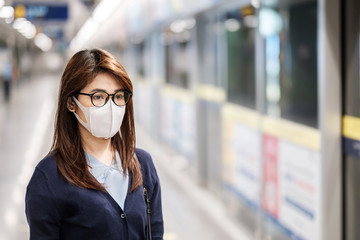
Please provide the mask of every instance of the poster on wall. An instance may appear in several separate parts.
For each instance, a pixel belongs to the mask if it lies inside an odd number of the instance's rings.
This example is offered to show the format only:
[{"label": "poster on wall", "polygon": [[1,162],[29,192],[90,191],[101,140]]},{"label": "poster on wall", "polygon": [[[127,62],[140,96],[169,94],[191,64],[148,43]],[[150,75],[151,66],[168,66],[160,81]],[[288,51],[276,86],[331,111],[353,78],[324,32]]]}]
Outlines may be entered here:
[{"label": "poster on wall", "polygon": [[291,143],[285,140],[265,135],[263,138],[263,155],[264,161],[263,176],[263,209],[279,227],[283,229],[286,234],[293,239],[306,239],[313,240],[320,239],[320,234],[321,222],[320,218],[321,202],[321,168],[320,153],[316,151]]},{"label": "poster on wall", "polygon": [[238,197],[251,209],[255,211],[259,209],[260,205],[261,173],[261,155],[260,151],[261,147],[261,135],[258,129],[246,125],[238,122],[229,116],[225,118],[223,124],[223,179],[226,189],[228,190]]},{"label": "poster on wall", "polygon": [[263,172],[263,209],[276,219],[278,218],[279,212],[279,186],[278,163],[278,140],[273,137],[264,135],[263,140],[263,157],[264,161]]},{"label": "poster on wall", "polygon": [[195,106],[190,102],[183,101],[179,99],[176,99],[168,94],[170,93],[166,93],[161,96],[161,108],[160,112],[161,128],[161,135],[163,140],[167,144],[171,146],[178,151],[178,152],[189,160],[190,160],[194,157],[196,148],[195,127]]},{"label": "poster on wall", "polygon": [[180,137],[178,139],[178,146],[180,150],[180,152],[184,155],[189,159],[193,159],[195,154],[196,146],[196,142],[195,127],[196,123],[195,122],[195,108],[194,104],[188,103],[181,103],[182,107],[178,117],[179,122],[178,129],[181,129]]},{"label": "poster on wall", "polygon": [[260,169],[261,169],[260,154],[260,140],[261,140],[259,131],[250,127],[240,124],[234,124],[233,129],[233,137],[232,144],[232,151],[234,155],[235,163],[235,171],[234,186],[242,198],[249,206],[254,208],[256,211],[260,205],[261,174]]},{"label": "poster on wall", "polygon": [[315,151],[298,146],[282,140],[279,147],[279,158],[281,163],[279,168],[280,198],[279,221],[298,236],[304,239],[319,239],[320,229],[321,185],[321,168],[320,153]]},{"label": "poster on wall", "polygon": [[172,146],[173,146],[173,139],[175,139],[176,134],[173,122],[174,122],[174,118],[173,114],[175,107],[174,101],[170,98],[165,95],[164,97],[164,95],[160,98],[162,98],[161,103],[161,107],[160,116],[161,128],[160,126],[162,140],[166,143]]},{"label": "poster on wall", "polygon": [[153,109],[155,105],[153,101],[154,97],[155,96],[152,96],[154,91],[151,91],[150,87],[142,84],[137,84],[136,87],[136,92],[134,101],[136,101],[135,105],[136,107],[135,112],[136,110],[136,115],[138,121],[150,132],[152,127],[151,125],[151,121],[153,116],[154,109]]},{"label": "poster on wall", "polygon": [[262,135],[258,127],[259,116],[257,112],[232,104],[227,104],[222,111],[222,133],[223,131],[222,143],[223,163],[222,161],[223,174],[222,178],[225,189],[235,196],[251,210],[256,211],[261,208],[262,163],[261,145]]}]

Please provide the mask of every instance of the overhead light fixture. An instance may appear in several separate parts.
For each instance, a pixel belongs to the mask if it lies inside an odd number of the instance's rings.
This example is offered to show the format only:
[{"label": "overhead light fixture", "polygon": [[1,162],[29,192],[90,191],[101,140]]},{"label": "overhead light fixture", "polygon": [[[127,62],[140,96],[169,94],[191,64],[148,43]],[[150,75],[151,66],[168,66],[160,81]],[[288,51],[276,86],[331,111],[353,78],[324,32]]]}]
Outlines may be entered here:
[{"label": "overhead light fixture", "polygon": [[24,18],[18,18],[14,21],[13,26],[16,30],[17,30],[21,29],[22,25],[23,27],[24,25],[27,20]]},{"label": "overhead light fixture", "polygon": [[189,30],[193,28],[196,24],[196,20],[193,18],[190,18],[186,19],[177,20],[170,24],[170,30],[175,33],[180,33],[186,30],[187,29]]},{"label": "overhead light fixture", "polygon": [[270,8],[263,8],[260,10],[259,17],[259,31],[262,36],[267,37],[271,36],[272,35],[277,34],[282,30],[283,26],[283,22],[280,14],[276,11]]},{"label": "overhead light fixture", "polygon": [[[11,18],[15,17],[14,16],[14,8],[10,6],[5,6],[1,7],[0,5],[0,18],[6,19]],[[1,1],[0,4],[1,6]]]},{"label": "overhead light fixture", "polygon": [[98,29],[104,22],[105,21],[110,18],[114,11],[118,9],[119,7],[124,1],[102,0],[97,6],[94,11],[91,17],[87,19],[85,23],[78,32],[74,39],[71,41],[70,46],[71,51],[76,51],[84,46]]},{"label": "overhead light fixture", "polygon": [[38,34],[37,34],[34,40],[35,45],[41,49],[41,50],[45,52],[50,50],[51,49],[53,44],[51,39],[46,35],[44,33],[40,33]]},{"label": "overhead light fixture", "polygon": [[238,31],[241,27],[240,21],[239,20],[234,18],[230,18],[225,21],[225,28],[230,32],[234,32]]},{"label": "overhead light fixture", "polygon": [[177,20],[175,21],[172,23],[171,23],[170,27],[171,31],[175,33],[179,33],[183,31],[185,29],[186,25],[185,21],[181,20]]},{"label": "overhead light fixture", "polygon": [[102,0],[94,10],[93,14],[92,15],[93,19],[98,22],[101,23],[109,17],[115,9],[116,5],[117,5],[117,1],[107,0]]},{"label": "overhead light fixture", "polygon": [[96,20],[95,22],[92,17],[88,19],[79,31],[76,36],[71,42],[70,47],[72,49],[78,49],[82,48],[85,42],[94,34],[97,29],[98,26]]},{"label": "overhead light fixture", "polygon": [[36,27],[29,21],[24,18],[19,18],[15,20],[13,24],[13,28],[15,29],[24,36],[29,39],[33,38],[36,34]]},{"label": "overhead light fixture", "polygon": [[251,0],[251,5],[255,8],[260,8],[260,0]]}]

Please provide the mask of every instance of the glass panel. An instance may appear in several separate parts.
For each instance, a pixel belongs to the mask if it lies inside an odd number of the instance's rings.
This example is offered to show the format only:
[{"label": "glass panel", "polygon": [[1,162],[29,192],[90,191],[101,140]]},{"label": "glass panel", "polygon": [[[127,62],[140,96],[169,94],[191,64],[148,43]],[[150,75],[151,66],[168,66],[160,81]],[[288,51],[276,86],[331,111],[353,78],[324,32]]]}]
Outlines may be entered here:
[{"label": "glass panel", "polygon": [[137,54],[136,53],[137,58],[136,65],[136,72],[140,77],[144,78],[145,71],[144,64],[144,54],[145,42],[142,38],[141,40],[135,43],[135,50]]},{"label": "glass panel", "polygon": [[150,64],[146,64],[149,66],[152,78],[153,77],[155,77],[155,80],[158,81],[160,77],[165,75],[165,50],[162,44],[164,43],[161,40],[161,33],[159,32],[155,32],[152,34],[151,41],[151,47],[150,52],[151,50],[151,56],[150,61],[149,59]]},{"label": "glass panel", "polygon": [[318,72],[317,59],[317,0],[306,0],[304,1],[290,1],[285,4],[279,4],[275,6],[268,6],[264,4],[260,10],[259,17],[260,24],[259,30],[265,41],[265,64],[266,90],[265,94],[266,98],[266,113],[271,116],[284,118],[296,122],[314,127],[318,127],[318,111],[317,76]]},{"label": "glass panel", "polygon": [[[348,0],[344,2],[345,6],[343,15],[345,19],[345,54],[344,63],[345,75],[344,104],[345,114],[360,118],[360,33],[360,2],[357,0]],[[359,141],[353,140],[355,139],[344,138],[344,161],[343,165],[344,171],[344,178],[343,179],[345,183],[343,202],[345,203],[344,210],[344,228],[345,235],[344,239],[349,240],[353,240],[360,239],[360,230],[358,227],[360,223],[360,209],[359,205],[360,197],[360,190],[358,186],[360,181],[360,160],[358,155],[354,156],[354,152],[358,153]],[[353,152],[349,151],[350,148]]]},{"label": "glass panel", "polygon": [[198,24],[197,32],[199,61],[199,69],[201,69],[199,80],[200,83],[211,84],[216,86],[220,85],[217,80],[218,72],[217,58],[218,60],[218,45],[217,32],[219,32],[219,28],[218,21],[216,13],[209,13],[204,15],[199,16],[197,20]]},{"label": "glass panel", "polygon": [[344,15],[346,16],[346,57],[344,65],[346,69],[346,77],[345,100],[345,114],[360,117],[360,72],[360,58],[359,60],[360,54],[359,53],[360,49],[359,44],[360,46],[360,9],[359,11],[360,3],[356,0],[347,1],[346,12]]},{"label": "glass panel", "polygon": [[164,31],[163,38],[165,45],[166,67],[166,82],[180,87],[189,88],[190,81],[189,80],[191,74],[190,72],[188,63],[194,62],[194,59],[191,59],[191,44],[194,38],[193,33],[191,30],[195,25],[195,19],[186,19],[184,20],[177,20],[171,24],[169,28]]},{"label": "glass panel", "polygon": [[[145,43],[143,38],[141,37],[134,37],[128,40],[132,43],[126,47],[124,51],[123,51],[126,64],[125,64],[127,72],[132,76],[129,76],[136,80],[136,81],[141,79],[143,80],[145,72],[144,66],[144,51]],[[133,74],[135,75],[133,77],[132,74]]]},{"label": "glass panel", "polygon": [[251,6],[247,6],[240,9],[236,9],[225,14],[223,22],[227,40],[227,71],[228,101],[255,109],[255,33],[257,25],[257,19],[255,16],[255,9]]}]

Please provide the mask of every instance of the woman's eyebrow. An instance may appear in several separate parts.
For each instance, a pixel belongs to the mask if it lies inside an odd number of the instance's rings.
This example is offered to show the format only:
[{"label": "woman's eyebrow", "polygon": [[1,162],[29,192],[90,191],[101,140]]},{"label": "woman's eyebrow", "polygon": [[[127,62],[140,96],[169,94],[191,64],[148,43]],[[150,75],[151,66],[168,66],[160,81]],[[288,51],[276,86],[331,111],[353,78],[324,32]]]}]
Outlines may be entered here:
[{"label": "woman's eyebrow", "polygon": [[[92,90],[91,89],[91,93],[93,93],[99,91],[108,92],[105,90],[100,88],[96,88]],[[123,88],[118,88],[120,89],[116,89],[112,92],[115,92],[120,91],[125,89]]]},{"label": "woman's eyebrow", "polygon": [[96,88],[92,90],[91,89],[91,93],[99,91],[107,92],[103,89],[97,88]]}]

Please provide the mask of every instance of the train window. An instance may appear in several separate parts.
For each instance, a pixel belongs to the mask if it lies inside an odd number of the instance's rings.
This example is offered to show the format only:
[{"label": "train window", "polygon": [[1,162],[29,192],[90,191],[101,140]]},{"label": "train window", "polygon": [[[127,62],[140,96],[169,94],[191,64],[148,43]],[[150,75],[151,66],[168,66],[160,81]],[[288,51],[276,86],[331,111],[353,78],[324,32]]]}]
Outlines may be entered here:
[{"label": "train window", "polygon": [[145,79],[144,78],[145,69],[144,60],[144,49],[145,45],[143,37],[137,36],[133,36],[128,39],[128,40],[131,44],[124,46],[123,55],[124,58],[126,63],[126,68],[130,76],[136,81]]},{"label": "train window", "polygon": [[6,41],[4,39],[0,39],[0,48],[5,48],[6,46]]},{"label": "train window", "polygon": [[144,63],[144,59],[145,53],[144,55],[145,42],[143,38],[139,37],[138,38],[134,38],[134,44],[135,50],[134,48],[137,58],[135,64],[136,72],[138,76],[142,79],[144,78],[145,68]]},{"label": "train window", "polygon": [[259,13],[259,32],[263,36],[265,43],[265,66],[266,88],[266,113],[271,116],[283,118],[313,127],[318,127],[318,111],[317,76],[318,72],[317,59],[317,40],[318,36],[317,29],[317,0],[302,0],[300,1],[287,1],[285,5],[283,1],[276,6],[269,6],[263,5]]},{"label": "train window", "polygon": [[227,49],[227,87],[228,101],[255,109],[255,33],[257,25],[257,19],[255,15],[255,9],[251,6],[246,6],[236,10],[227,12],[223,17],[223,23],[226,35]]},{"label": "train window", "polygon": [[345,97],[345,114],[357,117],[360,117],[360,109],[359,105],[360,101],[360,9],[360,3],[356,0],[351,0],[346,2],[346,41],[345,45],[346,47],[346,57],[345,61],[346,71],[346,81],[344,99]]},{"label": "train window", "polygon": [[161,43],[161,40],[162,32],[158,31],[154,31],[151,35],[149,45],[150,45],[149,50],[149,57],[145,60],[147,61],[145,62],[150,64],[146,64],[148,68],[147,70],[152,79],[158,81],[160,77],[160,76],[164,76],[165,70],[165,54],[163,46]]},{"label": "train window", "polygon": [[203,84],[208,84],[216,86],[224,87],[220,74],[221,56],[222,47],[220,41],[221,35],[221,31],[220,20],[219,15],[213,12],[210,12],[205,14],[199,15],[197,19],[198,23],[197,32],[198,45],[198,49],[199,69],[201,69],[200,75],[198,81]]},{"label": "train window", "polygon": [[163,36],[163,41],[165,45],[166,71],[166,82],[173,85],[185,88],[190,88],[190,77],[191,73],[190,69],[192,69],[190,65],[194,63],[194,58],[191,57],[191,43],[193,36],[192,29],[195,24],[195,19],[187,19],[183,20],[176,20],[164,31]]},{"label": "train window", "polygon": [[[360,143],[356,138],[359,134],[357,127],[360,116],[360,2],[357,0],[349,0],[344,2],[345,37],[344,48],[344,65],[345,80],[343,96],[344,100],[344,114],[352,118],[343,121],[344,134],[343,143],[344,160],[343,164],[344,168],[343,172],[345,185],[343,198],[344,206],[344,224],[345,240],[349,240],[360,239],[360,230],[358,226],[360,222],[360,207],[358,203],[360,202],[360,191],[358,184],[360,181],[360,161],[358,148]],[[351,137],[349,134],[345,129],[351,129]]]}]

